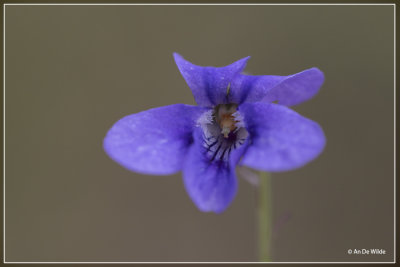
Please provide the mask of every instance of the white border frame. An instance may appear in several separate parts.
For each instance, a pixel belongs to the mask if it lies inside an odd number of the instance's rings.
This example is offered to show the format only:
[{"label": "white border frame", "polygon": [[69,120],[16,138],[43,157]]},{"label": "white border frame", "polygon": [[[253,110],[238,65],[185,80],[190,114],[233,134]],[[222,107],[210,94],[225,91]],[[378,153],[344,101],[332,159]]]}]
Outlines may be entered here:
[{"label": "white border frame", "polygon": [[[322,264],[368,264],[385,263],[389,264],[396,263],[396,197],[397,199],[396,190],[396,4],[389,4],[385,3],[381,4],[372,3],[358,4],[355,3],[351,4],[299,4],[295,3],[291,4],[255,3],[244,4],[238,3],[227,4],[215,3],[197,3],[199,4],[191,3],[182,4],[174,3],[157,3],[141,4],[137,3],[115,4],[104,3],[96,4],[53,4],[29,3],[25,4],[19,3],[12,4],[8,3],[3,5],[3,263],[22,264],[112,264],[156,264],[160,263],[171,264],[185,264],[189,263],[210,264],[208,263],[225,264],[227,263],[232,264]],[[328,5],[337,6],[393,6],[394,24],[394,58],[393,62],[394,66],[394,145],[394,192],[394,236],[393,243],[394,241],[393,262],[10,262],[5,260],[5,208],[5,172],[6,168],[5,161],[5,92],[5,82],[6,78],[5,73],[5,14],[6,6],[21,6],[19,5],[28,6],[94,6],[128,6],[132,5],[141,6],[263,6],[267,5],[278,6],[324,6]]]}]

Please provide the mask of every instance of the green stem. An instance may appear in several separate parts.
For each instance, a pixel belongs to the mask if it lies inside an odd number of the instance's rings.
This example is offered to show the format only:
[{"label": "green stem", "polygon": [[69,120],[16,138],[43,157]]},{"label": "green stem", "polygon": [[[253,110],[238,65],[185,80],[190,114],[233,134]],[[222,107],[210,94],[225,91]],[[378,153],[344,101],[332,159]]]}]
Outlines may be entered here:
[{"label": "green stem", "polygon": [[270,175],[265,172],[260,172],[259,175],[260,181],[258,189],[259,190],[258,194],[259,198],[258,205],[258,219],[259,223],[258,227],[259,243],[259,262],[267,262],[271,261],[270,250],[271,224],[271,198]]}]

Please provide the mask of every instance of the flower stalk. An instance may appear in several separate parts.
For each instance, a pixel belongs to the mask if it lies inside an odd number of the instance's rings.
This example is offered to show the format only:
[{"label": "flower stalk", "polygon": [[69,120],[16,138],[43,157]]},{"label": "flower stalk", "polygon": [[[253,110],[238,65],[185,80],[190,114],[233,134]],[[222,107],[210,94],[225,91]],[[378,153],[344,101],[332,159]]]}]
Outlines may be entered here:
[{"label": "flower stalk", "polygon": [[259,174],[258,199],[258,237],[259,245],[258,243],[259,251],[259,262],[267,262],[271,261],[270,249],[271,233],[272,226],[271,223],[272,222],[271,215],[271,199],[272,199],[271,195],[270,174],[266,172],[260,172]]}]

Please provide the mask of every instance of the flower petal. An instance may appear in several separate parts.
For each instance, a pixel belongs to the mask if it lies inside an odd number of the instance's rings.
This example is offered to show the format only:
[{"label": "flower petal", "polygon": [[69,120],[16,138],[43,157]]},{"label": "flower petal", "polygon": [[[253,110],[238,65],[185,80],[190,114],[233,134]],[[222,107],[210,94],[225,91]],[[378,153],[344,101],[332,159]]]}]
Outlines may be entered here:
[{"label": "flower petal", "polygon": [[185,188],[192,200],[199,209],[204,212],[210,212],[221,213],[228,207],[236,195],[237,187],[237,180],[235,172],[235,167],[246,146],[246,143],[231,152],[228,161],[211,161],[207,154],[207,150],[203,145],[203,132],[199,126],[194,133],[194,142],[190,148],[183,169],[183,176]]},{"label": "flower petal", "polygon": [[245,68],[248,57],[244,58],[224,67],[204,67],[195,65],[184,59],[181,55],[174,53],[174,59],[181,73],[188,85],[191,89],[196,102],[200,106],[212,107],[218,104],[229,103],[227,97],[228,89],[234,76],[240,73]]},{"label": "flower petal", "polygon": [[323,73],[317,68],[311,68],[290,76],[277,76],[269,75],[263,76],[237,75],[231,85],[231,93],[230,97],[232,102],[236,103],[255,102],[263,101],[268,102],[278,101],[279,104],[288,106],[295,105],[310,99],[316,94],[323,83],[324,79]]},{"label": "flower petal", "polygon": [[180,104],[156,108],[127,116],[116,122],[108,132],[104,140],[103,146],[108,155],[117,162],[126,168],[133,171],[148,174],[167,175],[181,170],[183,161],[187,151],[192,141],[192,132],[196,119],[206,110],[203,108]]},{"label": "flower petal", "polygon": [[250,144],[243,158],[242,164],[255,169],[275,172],[286,171],[301,167],[315,158],[321,153],[325,145],[325,137],[323,132],[318,124],[304,117],[284,106],[273,104],[259,102],[257,103],[249,103],[239,106],[239,111],[243,114],[245,123],[250,136]]}]

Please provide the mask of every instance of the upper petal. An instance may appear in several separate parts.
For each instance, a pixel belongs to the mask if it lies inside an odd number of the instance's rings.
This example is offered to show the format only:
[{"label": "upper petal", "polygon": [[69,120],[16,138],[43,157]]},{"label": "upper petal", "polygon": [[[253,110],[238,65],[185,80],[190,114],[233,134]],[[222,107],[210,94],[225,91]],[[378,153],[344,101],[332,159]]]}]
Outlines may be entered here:
[{"label": "upper petal", "polygon": [[117,162],[129,170],[148,174],[167,175],[181,170],[183,161],[188,148],[192,141],[192,131],[196,121],[200,114],[204,112],[204,108],[180,104],[156,108],[127,116],[116,122],[108,132],[104,140],[103,146],[108,155]]},{"label": "upper petal", "polygon": [[[236,195],[237,189],[237,180],[235,172],[235,167],[247,144],[245,143],[230,152],[225,153],[229,155],[227,161],[223,160],[211,160],[207,154],[209,151],[204,145],[203,140],[204,136],[200,126],[194,131],[194,141],[189,150],[183,169],[183,175],[185,188],[192,200],[201,211],[206,212],[222,213],[228,207]],[[215,153],[221,152],[218,147]]]},{"label": "upper petal", "polygon": [[267,102],[277,101],[279,104],[288,106],[295,105],[310,99],[316,94],[323,83],[324,79],[323,73],[317,68],[311,68],[298,73],[287,76],[281,76],[267,75],[263,76],[241,75],[236,76],[231,85],[231,98],[233,103],[256,102],[262,101]]},{"label": "upper petal", "polygon": [[211,107],[218,104],[229,103],[228,101],[227,94],[229,90],[228,87],[232,81],[234,76],[240,73],[245,68],[248,57],[244,58],[224,67],[204,67],[195,65],[184,59],[181,55],[174,53],[174,59],[181,73],[191,90],[197,104],[201,106]]},{"label": "upper petal", "polygon": [[291,170],[302,166],[314,159],[321,153],[325,145],[325,136],[320,126],[316,123],[304,117],[284,106],[273,104],[259,102],[257,103],[247,103],[240,106],[239,111],[243,114],[247,129],[250,135],[250,144],[243,158],[242,164],[259,170],[275,172]]}]

